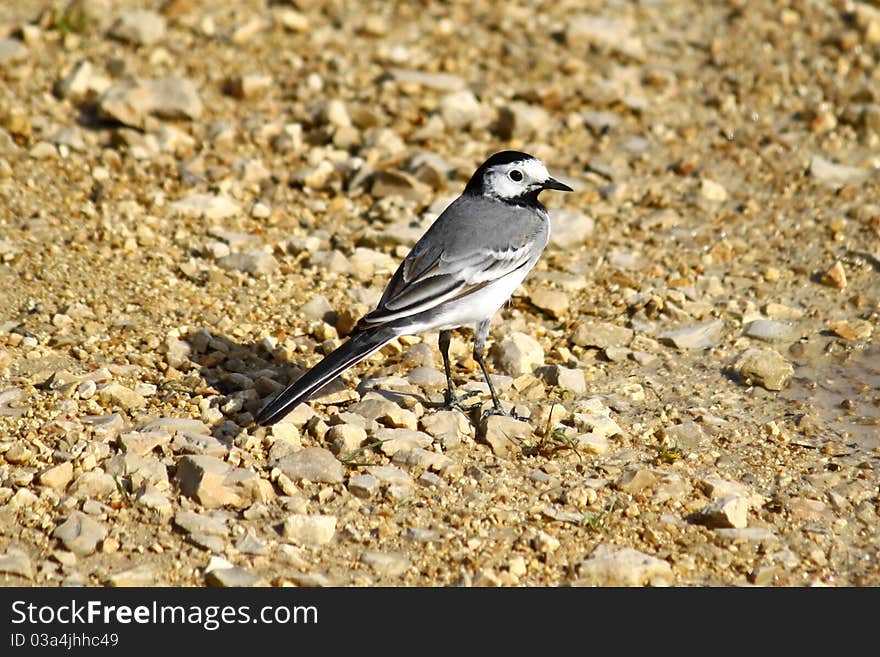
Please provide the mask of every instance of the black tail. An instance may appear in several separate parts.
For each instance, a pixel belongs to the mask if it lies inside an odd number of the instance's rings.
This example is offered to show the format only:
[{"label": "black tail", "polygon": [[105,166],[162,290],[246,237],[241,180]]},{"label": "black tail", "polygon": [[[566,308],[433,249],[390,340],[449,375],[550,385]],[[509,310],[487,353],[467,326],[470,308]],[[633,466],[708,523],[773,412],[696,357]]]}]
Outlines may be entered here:
[{"label": "black tail", "polygon": [[359,332],[319,362],[286,388],[269,403],[260,410],[255,419],[256,424],[267,426],[276,423],[298,404],[346,370],[358,363],[400,334],[395,329],[384,326]]}]

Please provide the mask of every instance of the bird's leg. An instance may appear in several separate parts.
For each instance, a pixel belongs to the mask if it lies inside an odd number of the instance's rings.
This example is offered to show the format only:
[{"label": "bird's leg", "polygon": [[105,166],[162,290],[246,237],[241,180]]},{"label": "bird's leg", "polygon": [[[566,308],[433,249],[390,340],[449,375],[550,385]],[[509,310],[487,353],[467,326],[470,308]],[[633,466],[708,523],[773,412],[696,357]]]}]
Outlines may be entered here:
[{"label": "bird's leg", "polygon": [[505,415],[507,414],[502,407],[493,385],[491,379],[484,357],[485,344],[489,332],[490,318],[477,325],[474,335],[474,341],[473,356],[481,368],[492,398],[494,409],[486,414],[498,414]]},{"label": "bird's leg", "polygon": [[493,408],[486,411],[482,414],[481,421],[490,415],[504,415],[521,421],[525,421],[528,419],[517,415],[512,409],[509,413],[504,410],[493,386],[484,357],[485,344],[489,331],[490,318],[477,325],[475,332],[473,357],[478,363],[482,370],[493,401]]},{"label": "bird's leg", "polygon": [[458,397],[454,392],[454,385],[452,381],[450,361],[448,352],[451,340],[451,330],[442,330],[439,334],[438,344],[443,358],[447,387],[444,393],[445,401],[444,406],[445,410],[452,410],[457,408],[464,411],[471,409],[462,405],[462,401],[478,393],[474,391],[466,393],[463,397]]}]

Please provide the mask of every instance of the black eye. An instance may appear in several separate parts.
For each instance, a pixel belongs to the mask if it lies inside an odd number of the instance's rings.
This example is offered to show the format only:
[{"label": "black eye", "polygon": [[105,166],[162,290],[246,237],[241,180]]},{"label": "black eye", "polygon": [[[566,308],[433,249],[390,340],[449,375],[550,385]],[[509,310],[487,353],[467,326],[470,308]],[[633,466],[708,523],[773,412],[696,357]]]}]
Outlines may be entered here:
[{"label": "black eye", "polygon": [[523,180],[523,176],[522,172],[516,169],[512,169],[508,174],[510,179],[516,182],[520,182]]}]

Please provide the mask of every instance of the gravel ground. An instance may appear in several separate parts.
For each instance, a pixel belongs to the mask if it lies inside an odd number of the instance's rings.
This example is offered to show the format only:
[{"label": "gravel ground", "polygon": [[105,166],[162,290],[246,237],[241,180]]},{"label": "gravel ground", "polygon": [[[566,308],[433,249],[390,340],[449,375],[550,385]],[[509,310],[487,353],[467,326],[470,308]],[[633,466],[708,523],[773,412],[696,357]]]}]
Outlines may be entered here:
[{"label": "gravel ground", "polygon": [[[880,7],[877,2],[361,2],[357,11],[340,1],[259,2],[44,0],[0,5],[0,584],[44,586],[365,585],[880,585],[880,350],[874,342],[880,318]],[[493,323],[491,356],[499,390],[527,422],[435,410],[444,385],[435,334],[397,340],[268,431],[250,424],[261,403],[339,342],[377,299],[398,261],[487,155],[505,147],[531,152],[577,191],[548,197],[554,236],[545,256]],[[488,398],[464,331],[452,340],[456,382]]]}]

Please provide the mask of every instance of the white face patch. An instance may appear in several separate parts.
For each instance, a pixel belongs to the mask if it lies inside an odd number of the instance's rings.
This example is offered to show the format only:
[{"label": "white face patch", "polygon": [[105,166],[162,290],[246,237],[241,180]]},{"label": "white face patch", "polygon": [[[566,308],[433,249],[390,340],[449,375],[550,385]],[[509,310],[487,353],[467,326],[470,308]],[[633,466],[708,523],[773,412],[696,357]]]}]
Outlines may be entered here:
[{"label": "white face patch", "polygon": [[494,166],[486,173],[485,182],[485,193],[501,199],[515,199],[529,192],[540,188],[550,176],[544,164],[535,158]]}]

